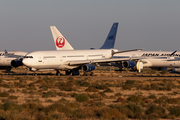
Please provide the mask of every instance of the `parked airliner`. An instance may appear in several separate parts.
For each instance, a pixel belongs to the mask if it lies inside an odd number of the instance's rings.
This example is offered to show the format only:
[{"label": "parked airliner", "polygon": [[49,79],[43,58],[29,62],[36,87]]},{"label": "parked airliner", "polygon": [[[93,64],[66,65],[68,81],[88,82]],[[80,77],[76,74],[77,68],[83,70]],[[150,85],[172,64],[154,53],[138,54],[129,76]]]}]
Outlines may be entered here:
[{"label": "parked airliner", "polygon": [[54,31],[51,33],[54,33],[53,36],[58,42],[58,47],[59,45],[61,49],[62,48],[67,45],[71,47],[67,47],[72,49],[67,50],[46,51],[38,51],[32,52],[26,55],[22,62],[23,62],[23,64],[30,68],[37,69],[54,69],[58,72],[56,73],[57,75],[59,74],[59,70],[65,70],[67,75],[72,73],[72,75],[78,75],[79,73],[79,69],[81,69],[87,72],[94,70],[96,65],[99,63],[113,62],[125,60],[129,60],[129,58],[111,58],[114,54],[133,51],[140,50],[138,49],[123,51],[119,51],[115,49],[104,49],[84,50],[73,50],[72,47],[57,29],[55,26],[51,26],[51,31]]},{"label": "parked airliner", "polygon": [[[21,56],[25,56],[27,53],[28,52],[16,51],[8,51],[8,53],[7,53],[4,51],[0,51],[0,69],[6,69],[8,71],[12,70],[11,69],[11,61],[14,60],[19,61],[19,59]],[[9,56],[6,56],[7,55]],[[12,56],[14,57],[11,57]]]}]

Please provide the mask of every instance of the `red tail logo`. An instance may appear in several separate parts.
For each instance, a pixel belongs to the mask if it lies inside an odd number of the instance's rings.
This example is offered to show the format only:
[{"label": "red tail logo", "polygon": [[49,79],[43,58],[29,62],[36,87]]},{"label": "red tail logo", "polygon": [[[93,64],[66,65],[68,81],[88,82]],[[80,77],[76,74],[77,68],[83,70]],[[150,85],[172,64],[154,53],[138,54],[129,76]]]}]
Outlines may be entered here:
[{"label": "red tail logo", "polygon": [[56,45],[58,48],[62,48],[65,44],[65,38],[63,37],[57,37],[56,41]]}]

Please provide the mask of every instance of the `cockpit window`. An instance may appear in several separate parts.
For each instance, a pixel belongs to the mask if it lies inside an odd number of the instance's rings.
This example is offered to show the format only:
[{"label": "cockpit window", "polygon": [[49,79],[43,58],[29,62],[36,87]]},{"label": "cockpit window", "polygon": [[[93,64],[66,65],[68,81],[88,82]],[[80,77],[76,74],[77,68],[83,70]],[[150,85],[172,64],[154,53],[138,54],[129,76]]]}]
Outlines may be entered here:
[{"label": "cockpit window", "polygon": [[31,56],[26,56],[23,58],[34,58]]}]

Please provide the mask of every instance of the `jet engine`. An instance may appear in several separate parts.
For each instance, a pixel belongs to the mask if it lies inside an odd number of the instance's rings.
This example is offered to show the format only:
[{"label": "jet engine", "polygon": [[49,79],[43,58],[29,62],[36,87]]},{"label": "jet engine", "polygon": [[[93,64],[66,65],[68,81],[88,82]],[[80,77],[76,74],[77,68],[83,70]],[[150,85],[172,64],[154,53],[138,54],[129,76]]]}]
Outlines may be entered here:
[{"label": "jet engine", "polygon": [[123,67],[126,68],[132,68],[137,65],[136,64],[134,61],[133,61],[123,61],[122,64]]},{"label": "jet engine", "polygon": [[91,64],[86,64],[82,66],[82,70],[86,72],[89,72],[95,69],[95,66]]},{"label": "jet engine", "polygon": [[22,60],[23,59],[16,59],[11,61],[11,66],[15,67],[22,66],[23,65]]},{"label": "jet engine", "polygon": [[139,60],[136,64],[135,69],[136,70],[140,73],[143,69],[143,63],[140,61]]}]

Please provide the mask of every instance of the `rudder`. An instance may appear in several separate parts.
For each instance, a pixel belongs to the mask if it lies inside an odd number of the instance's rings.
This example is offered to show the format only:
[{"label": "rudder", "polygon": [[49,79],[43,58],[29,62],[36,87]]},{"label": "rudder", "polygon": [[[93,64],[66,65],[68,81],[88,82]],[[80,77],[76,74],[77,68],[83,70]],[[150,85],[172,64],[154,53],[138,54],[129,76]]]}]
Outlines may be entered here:
[{"label": "rudder", "polygon": [[50,26],[50,27],[54,41],[55,45],[57,50],[74,50],[74,49],[65,38],[56,27],[57,26]]},{"label": "rudder", "polygon": [[116,36],[117,31],[118,27],[118,23],[114,23],[112,26],[110,31],[103,45],[100,49],[109,49],[114,48],[114,47]]}]

